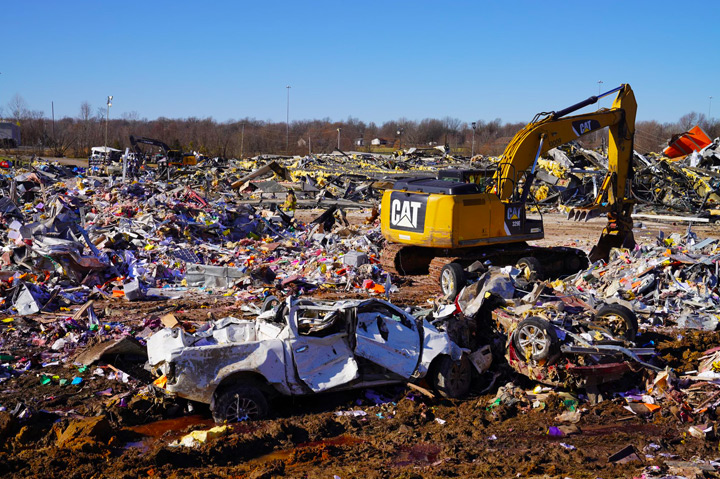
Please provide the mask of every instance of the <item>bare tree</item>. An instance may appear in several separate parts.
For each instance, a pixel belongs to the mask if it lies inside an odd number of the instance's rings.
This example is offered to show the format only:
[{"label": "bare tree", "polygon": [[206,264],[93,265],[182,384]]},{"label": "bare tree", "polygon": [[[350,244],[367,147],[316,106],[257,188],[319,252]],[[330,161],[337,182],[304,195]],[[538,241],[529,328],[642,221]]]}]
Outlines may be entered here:
[{"label": "bare tree", "polygon": [[55,138],[53,143],[52,154],[56,157],[64,157],[69,148],[76,142],[77,138],[75,130],[75,125],[72,119],[68,118],[64,118],[56,123],[55,132]]},{"label": "bare tree", "polygon": [[445,126],[442,121],[436,119],[426,118],[419,123],[418,128],[418,136],[419,142],[426,145],[443,143],[444,139],[443,136],[445,132]]},{"label": "bare tree", "polygon": [[96,119],[92,115],[92,105],[87,101],[81,102],[78,121],[78,129],[76,154],[84,157],[89,156],[93,140],[94,126],[93,124],[96,123]]},{"label": "bare tree", "polygon": [[21,95],[15,94],[11,99],[8,104],[8,108],[12,117],[16,122],[25,119],[28,114],[28,107],[27,103]]},{"label": "bare tree", "polygon": [[131,112],[126,112],[122,113],[121,117],[123,120],[130,121],[138,121],[139,119],[139,115],[137,111],[129,111]]},{"label": "bare tree", "polygon": [[704,119],[704,115],[701,115],[696,112],[691,112],[682,116],[679,121],[679,126],[685,131],[689,130],[700,122],[702,116]]}]

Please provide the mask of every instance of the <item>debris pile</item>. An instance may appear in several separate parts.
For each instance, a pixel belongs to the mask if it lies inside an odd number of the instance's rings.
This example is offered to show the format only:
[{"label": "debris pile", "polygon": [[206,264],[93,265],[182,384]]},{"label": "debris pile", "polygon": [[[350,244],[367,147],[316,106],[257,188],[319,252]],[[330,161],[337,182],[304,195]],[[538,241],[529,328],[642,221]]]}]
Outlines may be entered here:
[{"label": "debris pile", "polygon": [[720,297],[717,292],[718,280],[718,262],[720,258],[720,245],[716,238],[699,239],[689,228],[685,235],[675,233],[667,237],[661,233],[657,238],[656,244],[640,246],[633,251],[615,250],[608,263],[595,263],[591,268],[565,280],[552,283],[554,290],[559,294],[582,300],[591,307],[599,302],[613,300],[626,304],[638,315],[641,327],[672,327],[713,331],[717,328],[720,311]]},{"label": "debris pile", "polygon": [[[720,165],[720,139],[716,139],[703,148],[674,158],[654,154],[641,155],[636,152],[634,157],[635,169],[632,185],[632,194],[637,203],[636,212],[653,213],[657,215],[682,214],[686,217],[676,217],[672,219],[700,222],[713,222],[719,218],[717,206],[720,202],[720,177],[717,170]],[[589,206],[594,200],[608,168],[607,158],[596,151],[585,149],[574,143],[550,150],[547,158],[538,162],[537,182],[533,188],[534,196],[540,207],[556,206],[562,211],[567,212],[573,207]]]},{"label": "debris pile", "polygon": [[[596,262],[580,273],[551,282],[523,280],[515,268],[484,265],[477,281],[465,288],[455,304],[442,305],[434,289],[383,272],[378,256],[382,245],[377,208],[381,193],[394,179],[419,174],[433,176],[441,169],[467,165],[443,152],[433,156],[411,153],[380,158],[340,153],[302,158],[275,157],[218,163],[199,170],[154,171],[147,167],[124,181],[95,171],[40,163],[2,178],[0,299],[3,317],[0,322],[0,408],[12,446],[24,450],[34,443],[20,428],[39,423],[33,434],[62,450],[102,452],[138,439],[123,428],[198,412],[199,403],[169,396],[182,369],[171,360],[151,361],[159,380],[145,368],[150,337],[162,338],[166,357],[193,356],[202,367],[189,370],[213,376],[191,384],[214,382],[211,349],[224,358],[245,348],[268,356],[287,340],[275,383],[297,393],[374,384],[401,384],[399,393],[363,392],[364,398],[331,406],[321,428],[326,433],[384,434],[386,427],[408,436],[416,427],[431,438],[467,437],[489,448],[512,437],[503,425],[520,411],[566,455],[582,450],[582,430],[593,409],[603,421],[602,399],[618,407],[623,421],[671,423],[694,441],[717,441],[720,371],[720,341],[715,337],[720,311],[718,288],[720,244],[715,238],[700,239],[691,231],[658,236],[654,244],[641,244],[633,250],[614,249],[608,262]],[[680,160],[648,158],[634,178],[637,196],[653,207],[697,212],[714,204],[719,141]],[[606,158],[576,145],[549,153],[554,161],[540,161],[535,195],[540,205],[584,206],[592,197],[606,170]],[[207,407],[199,406],[206,422],[166,440],[151,461],[163,464],[162,453],[175,458],[192,451],[206,451],[245,434],[231,425],[210,429]],[[448,407],[437,393],[450,387],[454,362],[432,363],[434,356],[463,357],[461,369],[475,380],[470,400]],[[308,443],[308,434],[284,418],[276,437],[262,431],[251,440],[276,447]],[[632,450],[614,449],[611,464],[651,458],[668,461],[649,445]],[[246,418],[248,410],[233,409],[241,392],[222,390],[226,417]],[[343,306],[313,301],[317,298],[363,298]],[[492,172],[493,160],[476,158],[472,166]],[[254,358],[249,352],[241,372],[255,372]],[[362,220],[347,218],[350,209],[363,209]],[[213,394],[204,394],[201,403],[213,403]],[[553,410],[552,418],[532,415]],[[291,415],[307,407],[291,405]],[[291,318],[288,305],[299,305]],[[265,341],[261,350],[251,338]],[[452,429],[465,422],[468,430]]]}]

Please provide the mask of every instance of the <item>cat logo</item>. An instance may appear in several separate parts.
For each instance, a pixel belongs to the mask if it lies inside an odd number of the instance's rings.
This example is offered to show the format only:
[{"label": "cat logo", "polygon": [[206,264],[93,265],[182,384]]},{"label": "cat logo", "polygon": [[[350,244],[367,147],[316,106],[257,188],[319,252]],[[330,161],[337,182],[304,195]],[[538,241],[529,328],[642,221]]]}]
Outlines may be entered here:
[{"label": "cat logo", "polygon": [[572,122],[572,128],[574,132],[578,137],[584,134],[600,128],[600,124],[597,120],[591,119],[590,120],[580,121],[576,121]]},{"label": "cat logo", "polygon": [[510,220],[518,220],[520,217],[520,208],[522,207],[516,206],[512,207],[508,207],[507,210],[507,219]]},{"label": "cat logo", "polygon": [[422,232],[424,228],[425,213],[427,198],[425,195],[421,195],[405,194],[393,192],[391,196],[390,209],[390,224],[391,228],[400,230],[409,231]]}]

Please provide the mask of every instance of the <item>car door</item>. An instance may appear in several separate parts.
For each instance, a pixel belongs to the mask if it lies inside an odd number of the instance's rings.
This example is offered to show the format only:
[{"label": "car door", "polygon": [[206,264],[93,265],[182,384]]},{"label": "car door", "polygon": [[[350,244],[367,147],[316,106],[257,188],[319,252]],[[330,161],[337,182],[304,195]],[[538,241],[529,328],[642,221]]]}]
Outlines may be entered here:
[{"label": "car door", "polygon": [[[321,392],[350,382],[359,377],[358,365],[348,344],[346,328],[342,325],[332,329],[342,331],[319,335],[311,331],[300,332],[300,321],[305,320],[305,313],[309,311],[312,305],[294,305],[290,310],[288,318],[291,334],[289,341],[292,353],[294,365],[299,379],[314,392]],[[344,315],[337,314],[334,321],[344,321]]]},{"label": "car door", "polygon": [[421,340],[417,325],[412,317],[384,302],[373,300],[358,307],[355,334],[356,338],[355,355],[369,360],[405,378],[409,378],[416,370],[421,354]]}]

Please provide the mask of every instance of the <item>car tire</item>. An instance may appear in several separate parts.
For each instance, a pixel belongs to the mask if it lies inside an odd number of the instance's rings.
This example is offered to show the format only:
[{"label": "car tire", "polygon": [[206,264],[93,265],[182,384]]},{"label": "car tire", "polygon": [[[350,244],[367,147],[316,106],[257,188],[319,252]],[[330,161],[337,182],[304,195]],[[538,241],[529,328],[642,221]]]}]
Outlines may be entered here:
[{"label": "car tire", "polygon": [[214,398],[211,407],[213,418],[216,423],[233,422],[237,422],[262,419],[267,416],[268,410],[268,404],[265,395],[256,387],[245,385],[236,385],[223,390]]},{"label": "car tire", "polygon": [[280,302],[280,299],[276,296],[272,295],[268,295],[263,302],[261,309],[262,312],[266,312],[272,309],[277,306]]},{"label": "car tire", "polygon": [[472,376],[471,365],[470,361],[464,353],[459,361],[455,361],[449,356],[444,355],[439,357],[433,368],[431,380],[433,388],[442,396],[446,398],[460,398],[465,396],[470,389]]},{"label": "car tire", "polygon": [[444,300],[454,300],[463,288],[466,282],[465,271],[461,265],[453,262],[446,265],[442,268],[440,276],[440,285]]},{"label": "car tire", "polygon": [[530,317],[521,321],[513,333],[512,342],[514,348],[518,356],[525,361],[533,360],[537,362],[547,360],[556,354],[559,346],[559,342],[555,330],[549,322],[537,317]]},{"label": "car tire", "polygon": [[587,269],[589,265],[589,261],[587,256],[583,251],[576,250],[568,253],[568,254],[565,258],[564,264],[566,272],[566,274],[573,274]]},{"label": "car tire", "polygon": [[542,271],[543,271],[542,265],[538,259],[534,257],[523,257],[518,260],[515,267],[522,272],[518,275],[518,278],[525,280],[528,284],[543,279]]},{"label": "car tire", "polygon": [[595,316],[594,323],[598,324],[609,330],[615,336],[631,341],[635,340],[638,330],[638,324],[636,314],[628,308],[619,304],[609,304],[601,307]]}]

